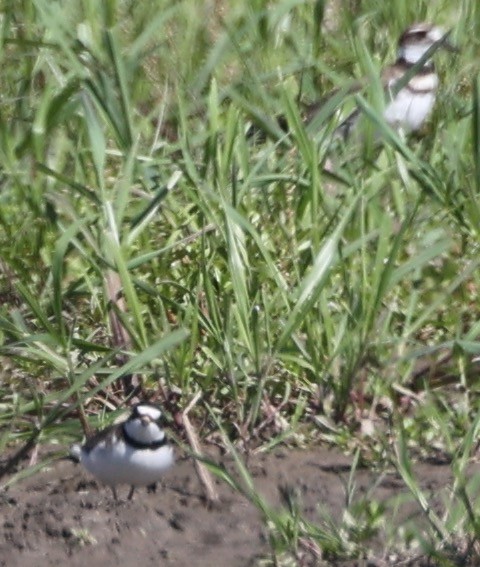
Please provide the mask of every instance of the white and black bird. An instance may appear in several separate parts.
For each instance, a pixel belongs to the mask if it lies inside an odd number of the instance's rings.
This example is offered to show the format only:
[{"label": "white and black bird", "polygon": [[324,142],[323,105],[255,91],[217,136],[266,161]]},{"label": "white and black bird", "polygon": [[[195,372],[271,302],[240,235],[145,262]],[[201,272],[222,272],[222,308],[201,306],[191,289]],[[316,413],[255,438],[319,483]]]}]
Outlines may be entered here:
[{"label": "white and black bird", "polygon": [[[439,80],[433,61],[426,54],[436,44],[441,48],[451,51],[459,51],[448,40],[448,34],[440,27],[427,23],[414,23],[402,33],[398,41],[397,59],[395,63],[384,68],[381,75],[381,84],[384,90],[385,100],[384,119],[391,127],[408,133],[416,131],[421,128],[432,111],[435,102]],[[347,139],[362,113],[357,109],[345,119],[337,129],[337,133]],[[311,104],[306,110],[306,122],[311,121],[326,102],[322,102]],[[368,85],[368,81],[363,80],[353,85],[348,91],[353,94]],[[402,80],[407,73],[411,74],[406,83],[402,85]],[[421,63],[424,57],[428,58]]]},{"label": "white and black bird", "polygon": [[174,463],[174,453],[162,426],[162,412],[157,406],[143,401],[133,407],[130,415],[126,420],[98,432],[86,440],[83,445],[77,444],[70,449],[70,459],[80,463],[96,478],[103,483],[111,487],[115,499],[117,499],[116,486],[120,484],[127,484],[132,486],[127,499],[132,499],[135,487],[154,485]]},{"label": "white and black bird", "polygon": [[[383,89],[385,102],[383,114],[386,122],[395,129],[408,133],[420,130],[434,107],[439,83],[439,78],[431,57],[427,56],[427,51],[441,48],[451,51],[459,51],[448,40],[448,34],[441,28],[432,24],[423,22],[413,24],[402,33],[398,41],[397,58],[395,62],[382,70],[379,80]],[[318,101],[303,106],[302,116],[304,122],[314,132],[316,117],[326,108],[328,103],[332,101],[343,92],[344,96],[339,99],[339,104],[347,94],[353,95],[362,91],[369,86],[371,79],[365,78],[353,82],[340,89],[336,89]],[[335,130],[335,136],[347,140],[356,128],[362,113],[358,107],[348,115]],[[281,130],[288,131],[288,121],[281,116],[277,118],[277,123]],[[253,125],[247,135],[255,136],[263,129]],[[329,112],[329,116],[340,110],[342,105],[335,104]],[[265,138],[260,135],[260,141]]]}]

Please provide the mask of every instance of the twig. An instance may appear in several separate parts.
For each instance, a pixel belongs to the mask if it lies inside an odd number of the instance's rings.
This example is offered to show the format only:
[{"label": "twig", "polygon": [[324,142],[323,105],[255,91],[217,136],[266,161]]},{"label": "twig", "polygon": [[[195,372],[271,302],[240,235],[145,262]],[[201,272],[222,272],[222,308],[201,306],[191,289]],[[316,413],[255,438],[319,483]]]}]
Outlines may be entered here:
[{"label": "twig", "polygon": [[0,467],[0,479],[4,476],[21,461],[26,458],[29,452],[34,449],[37,443],[38,438],[40,434],[40,430],[34,430],[31,436],[22,447],[15,452],[6,462],[5,464]]},{"label": "twig", "polygon": [[[210,474],[204,464],[197,459],[194,459],[194,464],[198,478],[204,490],[206,501],[211,504],[218,502],[219,498]],[[201,455],[201,447],[195,430],[188,417],[188,414],[201,397],[201,392],[198,392],[184,410],[182,416],[183,418],[183,422],[188,442],[193,452],[198,455]]]},{"label": "twig", "polygon": [[[105,276],[105,284],[107,297],[109,301],[109,316],[112,333],[112,341],[114,346],[130,350],[132,345],[131,339],[116,310],[122,313],[126,313],[126,304],[122,292],[121,280],[117,272],[108,270]],[[142,393],[142,384],[138,375],[134,374],[129,374],[121,378],[123,390],[126,397],[130,396],[133,401],[140,401],[134,396]],[[120,354],[117,357],[117,364],[125,364],[129,356]]]}]

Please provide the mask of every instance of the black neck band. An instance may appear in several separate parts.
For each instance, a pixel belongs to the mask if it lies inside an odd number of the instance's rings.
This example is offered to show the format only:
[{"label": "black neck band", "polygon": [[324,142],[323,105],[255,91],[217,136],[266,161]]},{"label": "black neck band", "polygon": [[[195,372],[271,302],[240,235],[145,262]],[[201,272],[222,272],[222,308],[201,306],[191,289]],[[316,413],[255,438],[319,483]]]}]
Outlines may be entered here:
[{"label": "black neck band", "polygon": [[[429,60],[427,60],[423,65],[423,66],[418,69],[417,74],[421,75],[422,74],[427,74],[433,71],[434,71],[434,65],[433,61]],[[406,60],[402,57],[398,59],[397,63],[403,65],[408,69],[412,68],[417,63],[413,63]]]},{"label": "black neck band", "polygon": [[122,430],[123,435],[124,439],[128,444],[136,449],[153,450],[157,449],[167,444],[167,439],[165,435],[162,439],[148,443],[143,443],[136,440],[129,435],[126,429],[125,425],[123,425]]}]

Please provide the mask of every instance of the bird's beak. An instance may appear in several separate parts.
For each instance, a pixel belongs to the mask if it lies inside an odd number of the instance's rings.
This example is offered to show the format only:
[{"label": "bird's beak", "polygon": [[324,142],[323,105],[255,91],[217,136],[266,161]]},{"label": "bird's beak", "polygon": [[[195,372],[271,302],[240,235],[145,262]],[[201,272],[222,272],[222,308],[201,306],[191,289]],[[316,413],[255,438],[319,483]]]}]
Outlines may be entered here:
[{"label": "bird's beak", "polygon": [[148,426],[152,421],[152,420],[149,415],[145,415],[140,418],[141,422],[144,427]]},{"label": "bird's beak", "polygon": [[457,46],[453,45],[450,41],[446,40],[442,47],[449,52],[458,53],[460,52],[460,50]]},{"label": "bird's beak", "polygon": [[450,35],[452,30],[449,30],[440,40],[441,44],[442,43],[441,47],[448,51],[456,53],[460,53],[460,49],[456,46],[450,41]]}]

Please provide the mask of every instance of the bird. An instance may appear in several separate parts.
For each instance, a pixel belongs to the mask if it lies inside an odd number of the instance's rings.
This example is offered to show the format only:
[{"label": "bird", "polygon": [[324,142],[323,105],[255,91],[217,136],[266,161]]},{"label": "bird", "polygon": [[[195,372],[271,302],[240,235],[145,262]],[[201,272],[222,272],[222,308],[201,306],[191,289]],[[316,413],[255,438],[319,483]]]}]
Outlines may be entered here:
[{"label": "bird", "polygon": [[[449,51],[459,51],[448,40],[449,32],[445,33],[441,27],[425,22],[411,24],[401,35],[398,41],[397,58],[394,64],[387,66],[381,74],[381,84],[384,90],[385,98],[384,119],[393,128],[408,133],[418,131],[423,125],[433,109],[439,84],[439,79],[432,61],[427,53],[437,43],[437,48],[443,48]],[[322,99],[313,103],[304,105],[302,115],[305,126],[313,123],[317,115],[337,93],[354,94],[368,86],[368,80],[364,79],[355,82],[344,89],[337,89]],[[362,113],[357,107],[334,131],[334,137],[346,141],[354,131]],[[287,131],[288,125],[284,116],[276,120],[282,130]]]},{"label": "bird", "polygon": [[[433,61],[429,58],[424,60],[427,52],[437,43],[446,50],[456,51],[455,47],[447,41],[448,35],[440,27],[424,22],[413,24],[401,34],[398,43],[397,59],[394,64],[386,67],[382,72],[381,79],[386,101],[384,113],[385,120],[392,128],[408,133],[418,131],[423,125],[434,107],[439,80]],[[357,120],[360,113],[357,109],[338,128],[340,134],[346,139],[349,135]],[[402,86],[401,81],[409,71],[413,71],[412,75]]]},{"label": "bird", "polygon": [[127,484],[131,486],[128,499],[132,499],[136,486],[153,486],[174,463],[174,451],[169,442],[162,426],[162,412],[159,407],[148,402],[141,402],[133,406],[127,419],[97,432],[90,437],[82,444],[74,444],[71,448],[69,454],[70,459],[81,464],[97,479],[111,488],[115,500],[118,500],[116,486],[120,484]]}]

